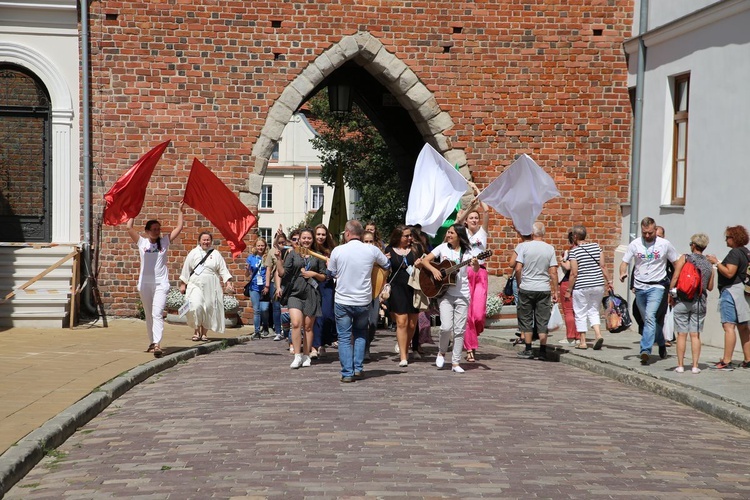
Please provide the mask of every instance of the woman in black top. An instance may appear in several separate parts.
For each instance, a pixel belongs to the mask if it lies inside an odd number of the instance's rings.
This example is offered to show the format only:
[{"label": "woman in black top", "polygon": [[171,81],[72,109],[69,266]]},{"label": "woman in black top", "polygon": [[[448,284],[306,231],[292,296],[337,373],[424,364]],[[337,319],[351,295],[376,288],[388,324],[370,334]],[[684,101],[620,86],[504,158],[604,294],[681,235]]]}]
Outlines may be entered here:
[{"label": "woman in black top", "polygon": [[404,225],[397,225],[391,234],[390,243],[384,251],[390,260],[391,270],[389,281],[391,288],[390,296],[388,300],[388,310],[395,321],[400,360],[399,366],[404,367],[408,366],[408,352],[417,322],[419,310],[413,306],[414,289],[407,284],[418,258],[412,247],[412,229]]}]

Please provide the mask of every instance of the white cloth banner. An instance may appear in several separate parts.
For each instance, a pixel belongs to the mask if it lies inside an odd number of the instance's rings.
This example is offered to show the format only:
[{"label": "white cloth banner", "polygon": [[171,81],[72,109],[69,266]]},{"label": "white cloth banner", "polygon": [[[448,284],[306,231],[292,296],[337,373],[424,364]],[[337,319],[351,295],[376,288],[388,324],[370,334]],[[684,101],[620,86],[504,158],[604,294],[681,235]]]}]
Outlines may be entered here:
[{"label": "white cloth banner", "polygon": [[561,195],[552,178],[527,155],[523,154],[504,172],[481,192],[478,198],[504,216],[512,219],[516,229],[523,235],[530,235],[532,231],[532,226],[541,212],[544,202]]},{"label": "white cloth banner", "polygon": [[424,145],[418,157],[409,194],[408,204],[405,221],[407,225],[420,224],[424,233],[434,237],[441,226],[454,210],[462,195],[466,192],[468,185],[466,180],[444,157],[428,144]]}]

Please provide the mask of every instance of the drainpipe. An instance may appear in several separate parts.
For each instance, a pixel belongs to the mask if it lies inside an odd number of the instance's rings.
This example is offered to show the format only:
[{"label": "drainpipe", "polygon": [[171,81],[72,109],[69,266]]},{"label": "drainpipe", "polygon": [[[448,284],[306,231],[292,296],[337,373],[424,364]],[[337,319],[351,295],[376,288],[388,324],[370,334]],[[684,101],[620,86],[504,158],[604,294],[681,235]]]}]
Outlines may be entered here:
[{"label": "drainpipe", "polygon": [[81,292],[82,296],[81,304],[89,314],[96,315],[97,311],[93,298],[94,273],[92,269],[91,246],[91,221],[92,217],[91,194],[91,145],[90,141],[91,131],[91,118],[90,97],[91,93],[90,74],[89,6],[89,0],[80,0],[81,14],[82,46],[82,123],[83,183],[83,235],[82,252],[84,280],[85,285]]},{"label": "drainpipe", "polygon": [[643,102],[646,56],[646,49],[643,35],[647,32],[648,18],[648,0],[640,0],[640,12],[636,87],[633,136],[631,152],[631,190],[630,201],[631,205],[629,242],[638,237],[639,213],[639,195],[641,146],[643,115]]}]

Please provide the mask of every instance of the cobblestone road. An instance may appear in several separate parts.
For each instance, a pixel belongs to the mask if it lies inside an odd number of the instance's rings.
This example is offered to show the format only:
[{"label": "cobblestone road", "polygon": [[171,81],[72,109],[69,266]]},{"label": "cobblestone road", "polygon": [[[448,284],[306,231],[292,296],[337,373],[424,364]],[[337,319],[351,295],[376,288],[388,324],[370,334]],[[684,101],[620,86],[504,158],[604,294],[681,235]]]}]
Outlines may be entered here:
[{"label": "cobblestone road", "polygon": [[7,494],[6,498],[108,498],[353,497],[573,498],[750,498],[750,435],[679,404],[561,364],[516,359],[509,351],[485,347],[464,375],[434,368],[434,354],[401,369],[390,352],[394,344],[392,334],[383,334],[373,347],[375,360],[366,366],[367,379],[351,384],[339,383],[336,351],[309,368],[289,370],[290,357],[281,342],[263,340],[200,357],[177,366],[134,388],[53,452]]}]

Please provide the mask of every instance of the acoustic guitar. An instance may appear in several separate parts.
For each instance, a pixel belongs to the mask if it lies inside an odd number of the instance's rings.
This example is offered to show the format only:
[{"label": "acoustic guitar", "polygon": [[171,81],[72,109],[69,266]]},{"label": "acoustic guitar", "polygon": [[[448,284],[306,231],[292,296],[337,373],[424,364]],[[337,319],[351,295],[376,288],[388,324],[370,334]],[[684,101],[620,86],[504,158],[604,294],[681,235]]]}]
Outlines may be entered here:
[{"label": "acoustic guitar", "polygon": [[[439,270],[442,276],[442,280],[435,280],[433,274],[426,269],[422,269],[419,275],[419,281],[422,292],[430,299],[442,296],[450,286],[455,285],[458,272],[461,268],[470,264],[471,258],[455,265],[451,265],[449,260],[445,260],[437,264],[431,263],[433,267]],[[492,250],[486,250],[475,257],[480,260],[487,258],[492,254]]]},{"label": "acoustic guitar", "polygon": [[[371,273],[372,295],[373,299],[379,295],[387,281],[390,271],[383,268],[374,263]],[[304,247],[299,246],[294,250],[301,255],[306,256],[310,255],[326,262],[327,263],[330,258]]]}]

